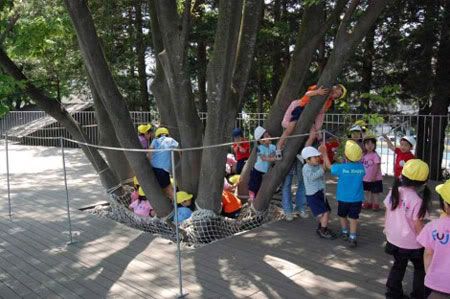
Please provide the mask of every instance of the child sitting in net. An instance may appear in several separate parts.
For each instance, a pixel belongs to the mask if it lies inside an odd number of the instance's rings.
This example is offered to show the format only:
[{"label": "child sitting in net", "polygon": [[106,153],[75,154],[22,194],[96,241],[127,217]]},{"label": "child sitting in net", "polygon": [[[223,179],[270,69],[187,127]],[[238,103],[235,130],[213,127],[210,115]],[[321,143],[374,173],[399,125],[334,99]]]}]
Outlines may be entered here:
[{"label": "child sitting in net", "polygon": [[[293,101],[285,112],[282,122],[282,127],[285,129],[277,145],[277,150],[281,151],[284,147],[287,137],[291,135],[301,114],[306,106],[310,103],[312,97],[317,96],[322,96],[328,94],[329,90],[321,86],[318,88],[316,84],[308,88],[308,90],[301,99]],[[320,131],[324,121],[324,116],[326,112],[332,105],[334,101],[344,98],[347,94],[347,90],[341,83],[332,87],[328,98],[317,116],[316,115],[315,121],[310,131],[309,137],[305,145],[306,146],[311,146],[316,138],[320,140],[319,131]]]},{"label": "child sitting in net", "polygon": [[143,190],[142,187],[139,187],[138,192],[138,199],[132,202],[129,206],[129,207],[137,216],[144,217],[150,217],[148,216],[154,217],[155,213],[150,203],[147,199]]},{"label": "child sitting in net", "polygon": [[[179,223],[181,223],[191,217],[192,213],[194,209],[194,206],[192,202],[193,195],[188,193],[184,191],[180,191],[176,193],[177,200],[178,222]],[[177,223],[176,219],[175,219],[174,223]]]}]

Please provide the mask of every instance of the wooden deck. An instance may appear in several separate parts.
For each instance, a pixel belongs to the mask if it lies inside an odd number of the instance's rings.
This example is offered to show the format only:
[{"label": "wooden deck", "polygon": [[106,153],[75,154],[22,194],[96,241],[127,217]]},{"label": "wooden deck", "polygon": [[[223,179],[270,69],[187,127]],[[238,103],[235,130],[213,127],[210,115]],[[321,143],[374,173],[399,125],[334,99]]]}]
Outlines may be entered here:
[{"label": "wooden deck", "polygon": [[[103,191],[93,170],[79,150],[67,149],[68,184],[70,192],[72,223],[76,244],[66,245],[68,234],[61,156],[57,148],[10,146],[12,221],[8,216],[4,144],[0,142],[0,169],[2,174],[0,182],[0,298],[175,298],[178,294],[178,274],[176,264],[176,246],[172,242],[78,210],[82,207],[103,200]],[[315,224],[312,219],[298,219],[289,223],[285,221],[268,224],[240,235],[195,249],[182,248],[184,291],[192,298],[383,298],[385,280],[391,261],[383,252],[384,237],[382,231],[383,213],[363,212],[358,249],[350,250],[342,240],[329,241],[320,239],[314,234]],[[334,212],[332,228],[338,228]],[[329,190],[333,189],[334,183],[330,181]]]}]

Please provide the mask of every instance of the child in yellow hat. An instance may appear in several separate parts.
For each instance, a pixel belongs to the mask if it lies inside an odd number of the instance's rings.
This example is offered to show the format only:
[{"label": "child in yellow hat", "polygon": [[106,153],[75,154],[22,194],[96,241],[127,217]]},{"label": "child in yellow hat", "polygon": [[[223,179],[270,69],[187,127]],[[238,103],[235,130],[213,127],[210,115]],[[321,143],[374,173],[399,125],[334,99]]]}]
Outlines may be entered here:
[{"label": "child in yellow hat", "polygon": [[140,141],[143,148],[144,149],[148,149],[154,134],[153,133],[153,128],[151,124],[142,124],[138,126],[138,132],[139,136],[138,136]]},{"label": "child in yellow hat", "polygon": [[133,210],[135,214],[141,217],[147,217],[151,216],[151,217],[155,216],[155,213],[150,203],[147,199],[143,190],[140,186],[138,190],[138,195],[139,195],[138,199],[132,202],[129,206],[129,208]]},{"label": "child in yellow hat", "polygon": [[341,229],[340,236],[343,240],[348,241],[349,246],[353,248],[357,246],[357,242],[356,238],[357,234],[357,227],[359,216],[364,198],[363,183],[363,178],[365,175],[365,170],[363,165],[360,161],[363,153],[361,148],[354,140],[348,140],[345,145],[344,154],[348,162],[343,163],[336,163],[331,166],[331,174],[338,177],[336,196],[338,203],[338,215],[340,219]]},{"label": "child in yellow hat", "polygon": [[439,195],[440,206],[443,212],[442,217],[432,221],[424,226],[416,240],[425,248],[424,255],[424,265],[426,273],[424,282],[425,286],[431,290],[431,295],[427,298],[450,298],[450,180],[447,180],[445,183],[437,186],[436,191]]},{"label": "child in yellow hat", "polygon": [[386,298],[404,298],[402,286],[402,282],[408,262],[411,261],[414,266],[414,273],[412,298],[424,298],[424,284],[423,284],[425,273],[424,269],[423,254],[424,250],[422,245],[416,239],[424,225],[424,219],[427,214],[428,203],[430,202],[430,192],[426,184],[428,179],[429,169],[428,165],[420,159],[411,159],[404,165],[400,178],[396,178],[391,191],[387,196],[384,202],[386,208],[385,223],[385,232],[387,241],[385,251],[394,256],[394,263],[389,274],[386,285],[387,289]]},{"label": "child in yellow hat", "polygon": [[176,199],[178,206],[177,205],[178,214],[177,212],[178,218],[178,223],[181,223],[187,219],[192,215],[193,210],[193,206],[192,201],[193,195],[188,193],[184,191],[178,191],[176,194]]}]

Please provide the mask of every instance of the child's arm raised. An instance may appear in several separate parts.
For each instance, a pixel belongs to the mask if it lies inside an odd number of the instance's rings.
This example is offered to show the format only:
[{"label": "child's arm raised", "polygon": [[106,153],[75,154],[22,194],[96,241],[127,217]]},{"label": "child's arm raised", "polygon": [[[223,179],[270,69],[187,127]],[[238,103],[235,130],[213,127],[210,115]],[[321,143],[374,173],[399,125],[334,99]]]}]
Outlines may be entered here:
[{"label": "child's arm raised", "polygon": [[324,143],[323,143],[319,146],[318,151],[322,153],[323,162],[323,166],[324,170],[330,169],[331,167],[331,163],[328,156],[327,149]]},{"label": "child's arm raised", "polygon": [[328,93],[329,89],[325,88],[322,87],[324,86],[322,86],[317,89],[308,91],[305,94],[305,96],[312,97],[310,96],[324,95]]},{"label": "child's arm raised", "polygon": [[386,142],[387,142],[388,146],[388,148],[392,150],[393,151],[395,151],[395,147],[391,140],[390,140],[386,134],[384,134],[382,135]]}]

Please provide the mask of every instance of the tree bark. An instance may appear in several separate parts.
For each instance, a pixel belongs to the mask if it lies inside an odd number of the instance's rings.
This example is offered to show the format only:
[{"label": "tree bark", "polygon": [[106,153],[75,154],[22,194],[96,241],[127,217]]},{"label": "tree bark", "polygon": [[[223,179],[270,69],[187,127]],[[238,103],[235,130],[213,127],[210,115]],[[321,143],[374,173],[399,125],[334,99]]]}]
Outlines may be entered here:
[{"label": "tree bark", "polygon": [[145,57],[145,47],[143,30],[142,13],[142,0],[135,0],[135,6],[136,12],[135,17],[136,41],[137,63],[138,74],[139,88],[139,102],[138,104],[141,109],[145,111],[149,109],[149,98],[147,84],[147,79]]},{"label": "tree bark", "polygon": [[[388,1],[385,0],[370,1],[367,9],[355,25],[352,33],[348,33],[347,29],[350,23],[351,15],[355,10],[353,4],[358,1],[354,0],[350,5],[342,21],[334,42],[335,47],[331,53],[327,63],[318,83],[319,86],[331,87],[335,81],[337,76],[357,45],[375,22]],[[273,168],[264,176],[262,185],[255,200],[255,208],[261,211],[266,209],[269,205],[272,195],[280,184],[288,172],[299,150],[306,142],[307,136],[316,116],[324,105],[327,96],[318,96],[315,100],[308,104],[302,113],[298,121],[293,134],[304,134],[304,136],[298,138],[288,139],[283,155],[283,160],[277,162]]]},{"label": "tree bark", "polygon": [[[361,85],[361,93],[369,93],[371,89],[372,81],[372,76],[374,53],[375,49],[374,48],[374,39],[375,35],[376,25],[374,25],[369,31],[365,37],[364,46],[363,60],[361,72],[361,78],[362,76]],[[370,111],[369,100],[363,100],[360,107],[361,109],[361,113],[366,113]]]},{"label": "tree bark", "polygon": [[[142,148],[139,141],[124,100],[118,89],[110,71],[104,56],[89,9],[84,0],[64,0],[65,3],[76,32],[79,45],[86,68],[92,79],[95,87],[109,116],[121,146],[124,148]],[[140,183],[152,204],[159,217],[166,217],[172,210],[172,206],[170,202],[163,194],[156,179],[145,153],[125,151],[125,154],[131,166],[134,170]]]},{"label": "tree bark", "polygon": [[[272,136],[280,136],[282,132],[281,123],[285,112],[291,101],[298,97],[299,92],[309,68],[312,59],[319,42],[323,41],[323,38],[332,24],[336,22],[347,1],[341,0],[338,1],[334,10],[325,22],[316,16],[321,14],[322,5],[312,5],[305,9],[297,37],[295,48],[288,70],[284,78],[273,105],[272,106],[267,119],[264,123],[264,128],[269,131]],[[239,194],[248,194],[247,186],[250,172],[256,159],[254,156],[257,152],[253,151],[251,156],[241,174],[241,179],[239,185]]]},{"label": "tree bark", "polygon": [[450,0],[446,0],[444,8],[444,18],[442,23],[437,61],[436,75],[434,83],[434,94],[431,106],[432,121],[431,126],[431,158],[428,162],[430,166],[430,179],[435,180],[440,180],[442,177],[442,161],[445,144],[445,134],[448,122],[448,109],[450,102],[450,83],[449,85],[450,72]]},{"label": "tree bark", "polygon": [[[253,58],[257,32],[263,5],[263,0],[247,0],[242,9],[242,1],[221,1],[219,5],[219,18],[216,32],[213,55],[207,71],[208,83],[208,116],[204,142],[205,146],[222,143],[229,140],[229,135],[232,130],[239,105],[242,100]],[[202,208],[219,212],[221,207],[221,197],[223,186],[224,167],[226,159],[227,147],[216,147],[209,149],[204,149],[202,159],[202,166],[200,176],[199,194],[197,204]],[[240,18],[243,13],[242,22]]]},{"label": "tree bark", "polygon": [[[24,90],[35,102],[38,106],[55,119],[68,130],[74,140],[86,143],[91,143],[89,137],[84,133],[79,125],[60,103],[50,98],[41,90],[34,86],[15,64],[8,56],[4,50],[0,48],[0,65],[4,72],[14,78],[16,81],[24,83]],[[99,175],[102,185],[106,190],[118,195],[123,194],[123,190],[120,186],[120,182],[99,153],[97,149],[88,147],[81,144],[80,146],[84,153]]]},{"label": "tree bark", "polygon": [[[187,68],[187,47],[186,43],[189,30],[190,1],[185,1],[184,17],[180,18],[177,12],[177,4],[175,0],[156,0],[157,15],[163,43],[165,50],[159,53],[158,57],[164,71],[172,104],[174,108],[174,115],[176,119],[180,135],[180,144],[185,148],[196,147],[201,146],[202,142],[203,128],[194,103],[189,75]],[[181,179],[179,182],[181,189],[196,195],[198,186],[201,161],[201,150],[183,152],[181,160]]]},{"label": "tree bark", "polygon": [[197,58],[199,66],[198,74],[199,104],[199,111],[202,112],[207,112],[207,103],[206,80],[206,72],[207,58],[206,45],[204,41],[200,41],[198,42],[197,51]]},{"label": "tree bark", "polygon": [[[115,147],[120,147],[117,137],[113,129],[112,131],[113,126],[97,92],[89,75],[87,73],[88,83],[90,87],[94,103],[99,139],[99,144],[104,146]],[[110,150],[103,150],[109,165],[121,183],[129,183],[130,178],[134,177],[134,173],[125,155],[122,151]]]}]

